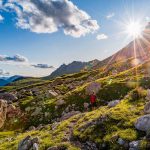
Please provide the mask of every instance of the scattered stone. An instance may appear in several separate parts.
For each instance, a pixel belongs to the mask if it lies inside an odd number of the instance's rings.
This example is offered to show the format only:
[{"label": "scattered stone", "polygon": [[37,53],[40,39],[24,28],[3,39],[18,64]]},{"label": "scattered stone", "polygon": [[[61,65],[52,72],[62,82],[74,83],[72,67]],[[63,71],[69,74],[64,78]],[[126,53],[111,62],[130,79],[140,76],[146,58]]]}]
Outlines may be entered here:
[{"label": "scattered stone", "polygon": [[29,131],[35,130],[37,129],[33,126],[30,126],[29,129]]},{"label": "scattered stone", "polygon": [[88,110],[89,106],[89,103],[84,103],[84,109],[87,110]]},{"label": "scattered stone", "polygon": [[0,100],[0,128],[3,126],[6,119],[7,109],[7,101],[3,100]]},{"label": "scattered stone", "polygon": [[40,130],[44,128],[45,127],[41,124],[35,129]]},{"label": "scattered stone", "polygon": [[18,149],[19,150],[28,150],[33,149],[34,150],[38,150],[39,145],[38,147],[39,139],[38,137],[32,139],[31,136],[27,136],[27,137],[23,139],[23,140],[19,142]]},{"label": "scattered stone", "polygon": [[58,100],[56,103],[57,106],[60,106],[65,104],[65,101],[63,100]]},{"label": "scattered stone", "polygon": [[63,116],[59,119],[62,121],[68,119],[73,116],[78,114],[82,112],[79,111],[71,111],[71,112],[63,114]]},{"label": "scattered stone", "polygon": [[115,100],[110,102],[109,101],[108,106],[109,108],[114,107],[121,101],[119,100]]},{"label": "scattered stone", "polygon": [[18,98],[17,99],[16,95],[9,93],[0,93],[0,99],[3,99],[7,101],[8,102],[16,101]]},{"label": "scattered stone", "polygon": [[138,149],[140,145],[140,141],[133,141],[129,143],[129,147],[135,149],[133,150],[138,150]]},{"label": "scattered stone", "polygon": [[54,90],[49,90],[48,93],[52,95],[54,97],[58,96],[58,92],[57,94]]},{"label": "scattered stone", "polygon": [[63,146],[53,146],[55,147],[51,147],[46,150],[67,150],[67,148]]},{"label": "scattered stone", "polygon": [[41,107],[37,107],[33,113],[32,112],[31,116],[36,116],[40,114],[41,114],[42,108]]},{"label": "scattered stone", "polygon": [[150,89],[148,89],[147,92],[146,100],[150,101]]},{"label": "scattered stone", "polygon": [[145,105],[144,110],[145,115],[146,114],[150,114],[150,102],[149,102]]},{"label": "scattered stone", "polygon": [[32,107],[26,107],[25,110],[26,112],[30,112],[31,108]]},{"label": "scattered stone", "polygon": [[93,82],[89,84],[86,88],[86,93],[89,95],[93,93],[94,91],[95,94],[98,93],[101,88],[101,87],[100,83],[96,82]]},{"label": "scattered stone", "polygon": [[137,119],[136,123],[135,124],[136,129],[147,132],[150,128],[150,114],[146,115],[145,115]]},{"label": "scattered stone", "polygon": [[124,145],[125,143],[125,141],[121,138],[118,139],[118,144],[120,145]]}]

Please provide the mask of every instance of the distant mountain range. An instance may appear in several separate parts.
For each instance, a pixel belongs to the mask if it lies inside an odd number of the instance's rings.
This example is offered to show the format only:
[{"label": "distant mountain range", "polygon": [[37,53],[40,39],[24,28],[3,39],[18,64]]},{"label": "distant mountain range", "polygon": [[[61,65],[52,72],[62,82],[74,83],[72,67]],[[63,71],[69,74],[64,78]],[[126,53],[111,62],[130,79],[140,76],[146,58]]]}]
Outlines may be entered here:
[{"label": "distant mountain range", "polygon": [[5,86],[15,81],[16,81],[20,80],[24,78],[23,76],[15,75],[16,76],[8,77],[0,77],[0,86]]},{"label": "distant mountain range", "polygon": [[87,62],[75,61],[74,61],[71,63],[67,65],[65,64],[62,65],[57,69],[53,72],[52,72],[50,76],[47,77],[49,78],[53,78],[64,75],[65,74],[70,74],[80,72],[82,70],[87,69],[91,69],[91,68],[99,63],[99,60],[95,59],[95,60]]}]

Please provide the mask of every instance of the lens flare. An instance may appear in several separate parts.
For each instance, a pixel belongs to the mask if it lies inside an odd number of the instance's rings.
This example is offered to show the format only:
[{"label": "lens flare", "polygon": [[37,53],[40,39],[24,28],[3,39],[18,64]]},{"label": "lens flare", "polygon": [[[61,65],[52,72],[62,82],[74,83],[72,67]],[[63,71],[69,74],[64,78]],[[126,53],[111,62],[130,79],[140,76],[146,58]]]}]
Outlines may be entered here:
[{"label": "lens flare", "polygon": [[130,22],[130,23],[126,25],[126,31],[128,35],[133,37],[134,38],[141,36],[142,32],[142,26],[139,22],[135,22],[134,21]]}]

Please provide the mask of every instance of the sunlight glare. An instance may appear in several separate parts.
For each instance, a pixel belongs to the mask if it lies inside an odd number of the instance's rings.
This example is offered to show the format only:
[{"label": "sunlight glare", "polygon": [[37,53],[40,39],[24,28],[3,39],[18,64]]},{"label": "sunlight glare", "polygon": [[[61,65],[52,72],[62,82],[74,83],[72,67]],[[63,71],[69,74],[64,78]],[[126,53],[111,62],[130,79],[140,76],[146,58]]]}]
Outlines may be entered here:
[{"label": "sunlight glare", "polygon": [[127,23],[126,30],[126,32],[130,35],[128,36],[132,36],[134,38],[141,36],[142,31],[142,27],[140,23],[139,22],[135,22],[134,21],[130,22],[128,25]]}]

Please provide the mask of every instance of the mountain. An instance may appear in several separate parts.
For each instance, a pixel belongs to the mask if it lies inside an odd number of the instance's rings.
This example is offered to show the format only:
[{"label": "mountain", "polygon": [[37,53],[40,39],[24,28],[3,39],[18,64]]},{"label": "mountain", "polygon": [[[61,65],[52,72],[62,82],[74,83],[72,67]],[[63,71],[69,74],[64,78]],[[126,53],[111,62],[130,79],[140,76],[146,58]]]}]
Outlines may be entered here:
[{"label": "mountain", "polygon": [[120,50],[118,52],[98,63],[96,67],[95,65],[94,68],[99,68],[107,64],[107,66],[108,68],[112,66],[113,63],[127,61],[130,59],[132,64],[133,65],[140,64],[150,59],[150,35],[150,24],[149,22],[147,26],[146,26],[144,31],[142,32],[142,36],[137,38],[131,42],[126,46]]},{"label": "mountain", "polygon": [[[81,66],[81,71],[77,73],[52,79],[41,79],[27,78],[9,85],[9,87],[4,87],[0,88],[0,94],[3,99],[10,103],[0,100],[1,107],[0,124],[0,149],[4,150],[8,149],[12,150],[19,149],[33,149],[39,147],[40,150],[123,150],[150,150],[150,73],[149,69],[150,59],[140,51],[144,50],[148,56],[150,43],[145,44],[145,42],[142,43],[142,49],[136,41],[135,45],[137,48],[137,58],[142,61],[137,65],[131,65],[134,59],[133,46],[132,48],[133,41],[131,43],[114,55],[100,62],[91,69],[92,64],[86,67]],[[90,95],[93,91],[96,93],[97,101],[96,107],[92,109],[90,103]],[[146,27],[144,40],[148,41],[150,36],[149,31]],[[118,73],[113,73],[113,69],[117,69]],[[102,69],[109,67],[108,72]],[[144,41],[141,39],[135,39],[137,40]],[[67,65],[63,65],[65,69]]]},{"label": "mountain", "polygon": [[92,60],[94,61],[84,62],[78,61],[74,61],[71,63],[67,65],[65,64],[62,65],[57,69],[53,72],[51,74],[49,77],[49,78],[53,78],[64,75],[65,74],[70,74],[79,72],[84,69],[89,69],[96,65],[99,61],[97,60]]},{"label": "mountain", "polygon": [[15,75],[16,76],[8,77],[1,77],[0,80],[0,86],[4,86],[16,81],[20,80],[24,78],[23,76]]}]

